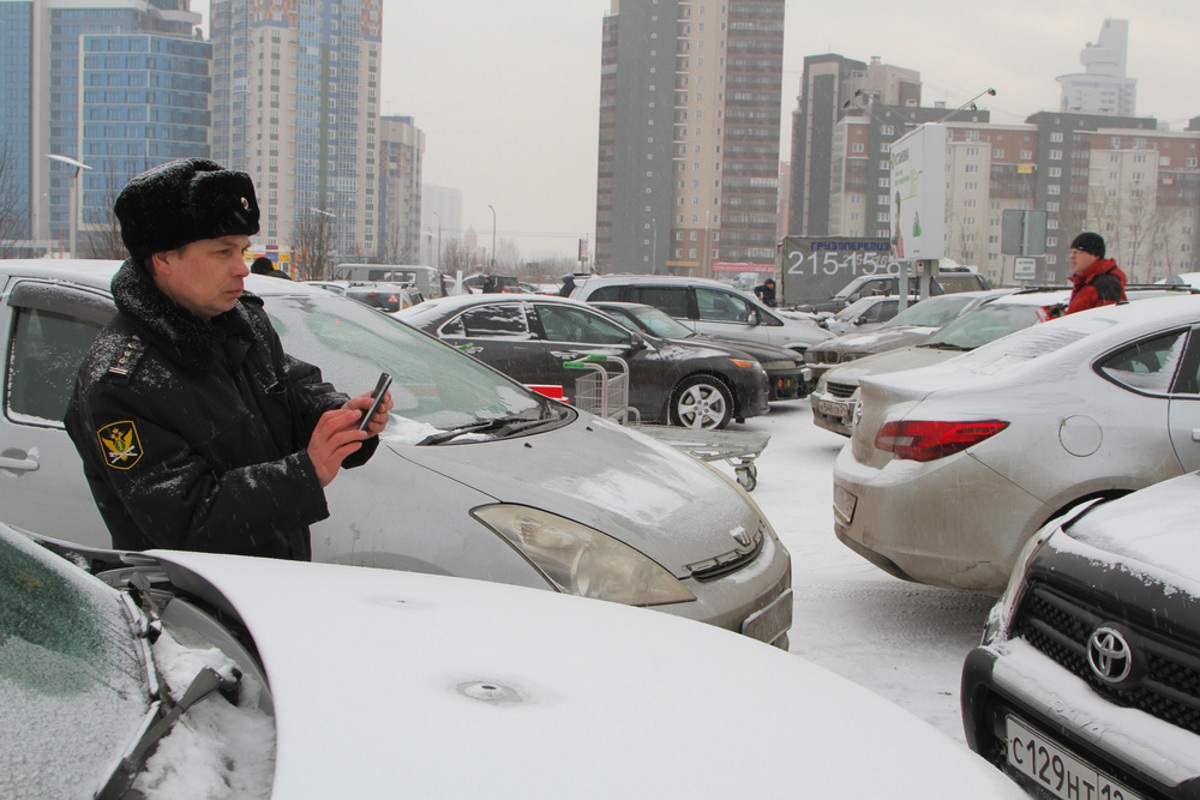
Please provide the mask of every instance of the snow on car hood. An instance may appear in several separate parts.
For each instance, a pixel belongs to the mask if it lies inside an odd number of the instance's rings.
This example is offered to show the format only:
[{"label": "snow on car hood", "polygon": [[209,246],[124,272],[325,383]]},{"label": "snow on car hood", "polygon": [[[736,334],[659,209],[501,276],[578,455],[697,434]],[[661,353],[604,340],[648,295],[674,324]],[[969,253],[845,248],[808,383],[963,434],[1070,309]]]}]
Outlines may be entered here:
[{"label": "snow on car hood", "polygon": [[843,352],[884,351],[918,343],[935,331],[936,327],[920,326],[886,326],[859,333],[848,333],[815,346],[814,350]]},{"label": "snow on car hood", "polygon": [[626,606],[483,582],[368,568],[156,550],[158,559],[198,574],[235,608],[253,638],[271,684],[277,725],[275,797],[540,797],[544,796],[694,798],[697,794],[725,797],[1023,797],[1016,785],[961,744],[891,703],[800,658],[718,628]]},{"label": "snow on car hood", "polygon": [[[1096,508],[1070,526],[1069,539],[1111,555],[1114,564],[1125,570],[1139,572],[1165,585],[1185,588],[1193,596],[1200,597],[1200,550],[1196,546],[1195,520],[1200,513],[1200,473],[1190,473],[1151,486]],[[1056,547],[1062,551],[1070,547],[1056,536]],[[1088,550],[1089,557],[1095,558],[1096,552]]]},{"label": "snow on car hood", "polygon": [[385,446],[401,458],[464,484],[496,501],[535,507],[569,518],[615,537],[651,557],[679,576],[687,574],[681,567],[729,551],[737,531],[755,532],[760,520],[755,508],[729,482],[699,461],[626,427],[582,414],[573,423],[534,435],[463,444],[415,447],[384,438]]}]

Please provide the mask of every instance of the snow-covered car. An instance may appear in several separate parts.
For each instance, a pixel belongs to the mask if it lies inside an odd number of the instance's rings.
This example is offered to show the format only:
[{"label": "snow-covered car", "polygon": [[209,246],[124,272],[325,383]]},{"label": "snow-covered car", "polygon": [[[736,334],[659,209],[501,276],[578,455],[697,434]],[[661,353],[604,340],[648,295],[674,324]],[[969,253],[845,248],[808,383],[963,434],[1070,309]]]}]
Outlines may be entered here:
[{"label": "snow-covered car", "polygon": [[[622,358],[628,370],[624,392],[613,400],[633,407],[642,421],[700,429],[724,429],[729,423],[768,412],[768,378],[759,361],[744,354],[731,355],[725,347],[708,346],[703,342],[653,340],[624,326],[589,303],[556,296],[491,294],[440,298],[403,311],[395,317],[458,348],[526,385],[561,385],[568,400],[582,406],[577,379],[587,373],[572,369],[580,359],[595,355]],[[598,393],[587,388],[589,400]]]},{"label": "snow-covered car", "polygon": [[845,333],[811,347],[806,351],[805,358],[814,384],[828,371],[837,365],[898,348],[916,345],[953,320],[998,297],[1010,294],[1015,290],[1008,289],[938,295],[914,303],[884,323],[868,331]]},{"label": "snow-covered car", "polygon": [[1186,294],[1094,309],[1029,327],[936,366],[875,376],[862,381],[861,413],[848,446],[839,453],[833,473],[834,528],[838,539],[891,574],[920,582],[998,594],[1003,590],[1020,548],[1042,525],[1088,499],[1123,494],[1200,467],[1200,324],[1200,297]]},{"label": "snow-covered car", "polygon": [[[889,274],[860,275],[852,279],[829,299],[796,306],[797,310],[822,316],[836,313],[862,298],[875,295],[898,295],[900,291],[899,275]],[[931,278],[929,292],[930,297],[949,293],[984,290],[989,289],[988,281],[973,268],[964,266],[942,265],[937,276]],[[920,276],[909,276],[909,292],[915,291]]]},{"label": "snow-covered car", "polygon": [[[297,282],[249,274],[244,286],[261,297],[289,354],[320,367],[326,380],[353,395],[372,388],[381,370],[392,374],[393,415],[371,462],[342,475],[325,489],[331,517],[312,527],[313,560],[456,575],[602,598],[707,622],[786,647],[792,611],[790,558],[768,521],[746,493],[721,471],[640,433],[554,402],[428,335],[350,299]],[[111,547],[111,538],[90,496],[80,459],[61,422],[80,362],[100,328],[116,313],[108,289],[118,262],[0,260],[0,331],[4,331],[4,414],[0,418],[0,507],[11,524],[94,547]]]},{"label": "snow-covered car", "polygon": [[980,346],[1049,318],[1050,309],[1069,299],[1069,292],[1064,290],[1034,290],[998,298],[949,322],[916,344],[891,349],[834,366],[819,376],[811,395],[813,421],[818,426],[847,437],[851,435],[859,398],[859,382],[866,377],[937,364]]},{"label": "snow-covered car", "polygon": [[[469,797],[789,797],[804,796],[1019,798],[1019,788],[960,743],[878,696],[802,659],[715,628],[619,606],[478,581],[393,571],[202,553],[153,551],[125,556],[66,550],[67,560],[0,524],[0,616],[5,634],[0,661],[0,795],[7,797],[121,797],[127,785],[146,800],[192,797],[292,798]],[[754,759],[744,759],[730,732],[751,734]],[[103,582],[75,564],[93,564]]]},{"label": "snow-covered car", "polygon": [[631,329],[657,338],[693,344],[713,345],[743,354],[747,354],[759,361],[768,377],[769,385],[768,401],[773,402],[802,398],[808,393],[808,375],[804,358],[795,351],[745,340],[728,339],[696,333],[660,309],[645,304],[610,301],[593,301],[589,302]]},{"label": "snow-covered car", "polygon": [[1200,474],[1189,473],[1108,502],[1095,504],[1041,529],[1019,556],[1007,590],[990,615],[982,644],[968,655],[963,666],[961,698],[964,727],[969,745],[1036,795],[1060,798],[1200,798],[1200,557],[1196,521],[1200,514]]},{"label": "snow-covered car", "polygon": [[763,304],[753,296],[715,280],[677,276],[616,274],[593,276],[578,280],[571,297],[590,302],[600,300],[643,303],[657,307],[697,332],[729,339],[748,340],[802,352],[813,344],[831,338],[831,334],[809,317],[781,314]]}]

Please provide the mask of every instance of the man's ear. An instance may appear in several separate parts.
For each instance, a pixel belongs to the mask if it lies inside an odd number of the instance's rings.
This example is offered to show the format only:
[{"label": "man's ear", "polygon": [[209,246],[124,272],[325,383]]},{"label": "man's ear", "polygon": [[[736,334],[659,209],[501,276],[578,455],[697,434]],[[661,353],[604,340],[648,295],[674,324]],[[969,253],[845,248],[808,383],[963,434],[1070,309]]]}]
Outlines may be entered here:
[{"label": "man's ear", "polygon": [[166,251],[153,254],[146,260],[152,274],[162,274],[166,275],[171,273],[173,257],[176,251]]}]

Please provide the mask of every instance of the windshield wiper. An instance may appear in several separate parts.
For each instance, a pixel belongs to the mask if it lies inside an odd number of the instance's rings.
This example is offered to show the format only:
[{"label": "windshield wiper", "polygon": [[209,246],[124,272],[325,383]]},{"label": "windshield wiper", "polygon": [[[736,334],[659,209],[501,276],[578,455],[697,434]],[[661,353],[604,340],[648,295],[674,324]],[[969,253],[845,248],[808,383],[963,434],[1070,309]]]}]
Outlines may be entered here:
[{"label": "windshield wiper", "polygon": [[928,342],[917,345],[918,347],[960,351],[969,351],[975,349],[973,346],[962,345],[946,342]]},{"label": "windshield wiper", "polygon": [[515,416],[500,417],[457,427],[431,434],[418,442],[417,446],[435,445],[445,443],[464,435],[472,433],[491,433],[499,437],[526,430],[543,425],[558,418],[556,414],[530,419],[525,417]]}]

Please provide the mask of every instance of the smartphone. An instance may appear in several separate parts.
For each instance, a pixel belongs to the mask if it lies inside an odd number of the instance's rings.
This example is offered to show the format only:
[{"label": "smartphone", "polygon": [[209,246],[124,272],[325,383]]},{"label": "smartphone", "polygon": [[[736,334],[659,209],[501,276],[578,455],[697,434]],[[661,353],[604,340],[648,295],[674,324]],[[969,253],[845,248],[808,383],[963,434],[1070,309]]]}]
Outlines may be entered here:
[{"label": "smartphone", "polygon": [[392,378],[389,373],[383,372],[380,376],[374,389],[371,394],[373,402],[360,421],[359,426],[359,430],[365,430],[392,382]]}]

